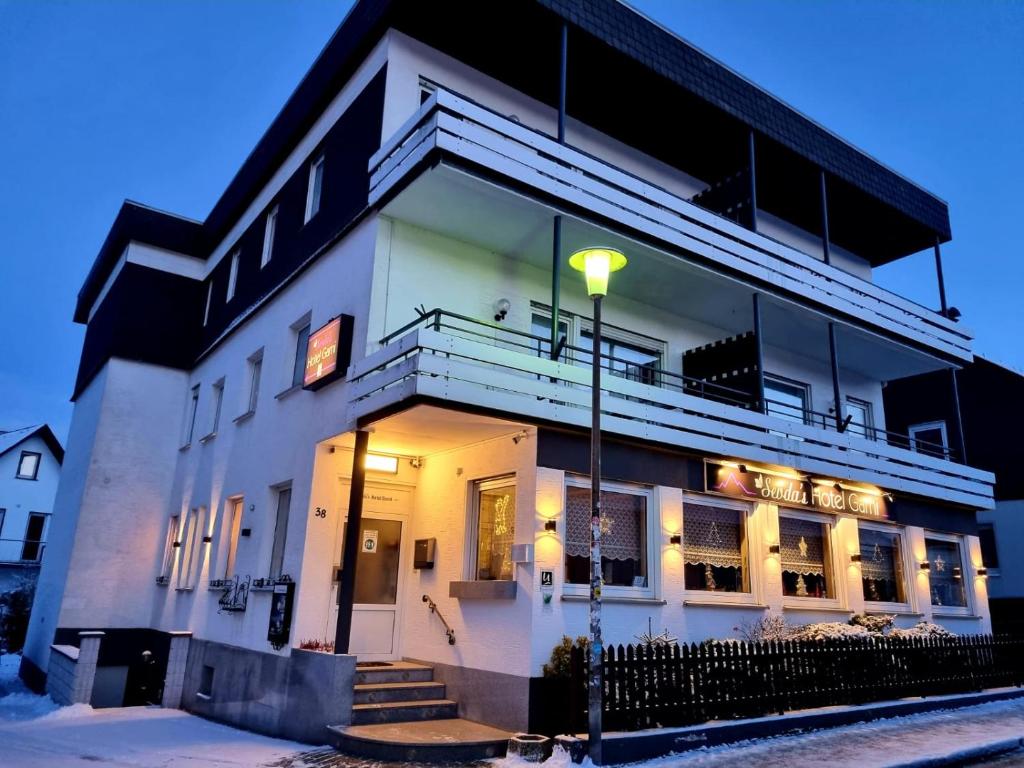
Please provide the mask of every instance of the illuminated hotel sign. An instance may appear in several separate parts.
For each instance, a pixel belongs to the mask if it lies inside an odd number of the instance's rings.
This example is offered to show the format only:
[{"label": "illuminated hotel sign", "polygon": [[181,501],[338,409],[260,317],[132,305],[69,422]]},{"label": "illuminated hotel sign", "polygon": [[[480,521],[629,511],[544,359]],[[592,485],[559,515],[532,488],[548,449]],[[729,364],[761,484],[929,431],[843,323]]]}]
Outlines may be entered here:
[{"label": "illuminated hotel sign", "polygon": [[705,491],[731,497],[777,504],[781,506],[800,507],[835,513],[846,513],[881,519],[888,519],[887,499],[891,501],[891,495],[880,492],[848,488],[832,481],[810,480],[781,473],[772,472],[749,466],[728,464],[706,461],[705,466]]},{"label": "illuminated hotel sign", "polygon": [[319,329],[311,333],[308,338],[303,383],[305,389],[316,390],[340,378],[346,371],[350,357],[352,333],[352,317],[347,315],[342,315],[333,319]]}]

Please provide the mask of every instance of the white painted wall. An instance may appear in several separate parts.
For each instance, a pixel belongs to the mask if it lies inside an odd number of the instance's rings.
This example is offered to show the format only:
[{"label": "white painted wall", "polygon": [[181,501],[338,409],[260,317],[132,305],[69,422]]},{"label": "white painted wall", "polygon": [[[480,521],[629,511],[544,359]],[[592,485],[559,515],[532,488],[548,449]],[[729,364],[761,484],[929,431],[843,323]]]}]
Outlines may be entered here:
[{"label": "white painted wall", "polygon": [[[20,560],[22,552],[22,543],[25,539],[30,513],[41,513],[49,515],[53,512],[55,498],[62,467],[40,436],[34,436],[14,447],[0,457],[0,509],[6,509],[0,533],[0,562]],[[41,457],[36,481],[16,478],[22,451],[41,453]],[[43,536],[44,542],[52,521],[52,517],[44,527]]]}]

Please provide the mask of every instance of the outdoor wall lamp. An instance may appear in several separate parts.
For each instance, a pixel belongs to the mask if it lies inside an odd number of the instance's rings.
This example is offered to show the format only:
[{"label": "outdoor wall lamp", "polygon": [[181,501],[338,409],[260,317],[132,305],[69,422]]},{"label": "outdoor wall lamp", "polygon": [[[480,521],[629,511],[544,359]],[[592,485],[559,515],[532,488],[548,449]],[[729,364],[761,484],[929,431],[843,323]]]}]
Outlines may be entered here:
[{"label": "outdoor wall lamp", "polygon": [[554,519],[547,519],[544,524],[544,531],[552,533],[556,533],[557,529],[557,521]]},{"label": "outdoor wall lamp", "polygon": [[511,302],[506,298],[501,298],[496,301],[494,306],[495,312],[494,319],[497,323],[503,321],[506,317],[511,308]]},{"label": "outdoor wall lamp", "polygon": [[920,564],[920,570],[925,572],[930,571],[931,566],[929,561],[922,561]]},{"label": "outdoor wall lamp", "polygon": [[747,474],[748,472],[747,466],[744,464],[739,464],[738,467],[738,471],[742,474]]},{"label": "outdoor wall lamp", "polygon": [[976,568],[976,575],[980,577],[987,577],[988,573],[988,569],[984,567]]},{"label": "outdoor wall lamp", "polygon": [[682,535],[678,533],[674,533],[669,536],[669,541],[670,545],[675,546],[680,546],[682,543]]},{"label": "outdoor wall lamp", "polygon": [[780,544],[769,544],[768,549],[769,554],[775,555],[779,555],[781,553],[781,549]]},{"label": "outdoor wall lamp", "polygon": [[856,563],[861,563],[863,558],[861,553],[855,553],[850,556],[851,562]]},{"label": "outdoor wall lamp", "polygon": [[367,453],[364,460],[364,468],[369,471],[382,472],[393,474],[398,474],[398,458],[394,456],[388,456],[380,454],[371,453]]}]

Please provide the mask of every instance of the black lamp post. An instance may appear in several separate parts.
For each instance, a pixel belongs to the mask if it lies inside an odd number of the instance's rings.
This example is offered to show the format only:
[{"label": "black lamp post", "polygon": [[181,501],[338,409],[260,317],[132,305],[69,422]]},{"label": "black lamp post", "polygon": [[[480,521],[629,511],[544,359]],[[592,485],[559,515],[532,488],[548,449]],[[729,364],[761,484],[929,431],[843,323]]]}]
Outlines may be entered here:
[{"label": "black lamp post", "polygon": [[588,294],[594,301],[592,371],[591,490],[590,607],[590,633],[588,699],[588,754],[595,765],[602,765],[602,731],[603,685],[601,619],[602,568],[601,555],[601,444],[600,425],[601,403],[601,300],[607,293],[610,273],[622,269],[627,263],[626,257],[614,248],[592,247],[576,251],[569,259],[570,267],[585,274]]}]

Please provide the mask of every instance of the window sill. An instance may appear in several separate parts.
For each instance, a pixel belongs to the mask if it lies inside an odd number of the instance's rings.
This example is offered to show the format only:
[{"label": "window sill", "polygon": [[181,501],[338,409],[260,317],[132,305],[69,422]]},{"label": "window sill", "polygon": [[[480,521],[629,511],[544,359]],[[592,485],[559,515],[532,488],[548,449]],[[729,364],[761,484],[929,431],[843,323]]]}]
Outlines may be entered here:
[{"label": "window sill", "polygon": [[688,598],[683,600],[683,606],[715,607],[742,608],[757,610],[766,610],[770,607],[765,604],[735,600],[724,600],[693,598]]},{"label": "window sill", "polygon": [[212,700],[212,695],[198,692],[196,694],[196,698],[204,702],[208,702]]},{"label": "window sill", "polygon": [[818,606],[807,604],[783,604],[783,611],[831,612],[836,613],[843,613],[853,615],[855,612],[849,609],[833,604],[829,604]]},{"label": "window sill", "polygon": [[866,608],[864,613],[867,615],[891,615],[913,617],[924,617],[923,613],[915,611],[905,607],[902,608],[896,607],[889,609],[882,607],[875,607],[871,608]]},{"label": "window sill", "polygon": [[279,401],[284,399],[294,393],[302,390],[302,384],[295,384],[282,391],[278,393],[273,397]]},{"label": "window sill", "polygon": [[217,436],[217,432],[215,431],[210,433],[209,433],[201,438],[199,442],[202,444],[205,444],[211,441]]},{"label": "window sill", "polygon": [[250,410],[242,414],[241,414],[233,419],[233,423],[240,424],[252,418],[255,414],[255,410]]},{"label": "window sill", "polygon": [[984,617],[976,614],[953,612],[943,612],[933,611],[931,616],[942,618],[955,618],[973,620],[980,620]]},{"label": "window sill", "polygon": [[179,448],[179,452],[183,452],[191,448],[191,444],[190,442],[183,445]]},{"label": "window sill", "polygon": [[[653,597],[635,596],[637,597],[619,596],[602,596],[601,602],[611,604],[634,604],[657,605],[667,605],[665,600]],[[589,595],[563,594],[560,599],[565,602],[580,602],[582,603],[590,601]]]},{"label": "window sill", "polygon": [[16,479],[23,480],[34,481],[38,481],[38,477],[23,476],[17,475],[16,474]]},{"label": "window sill", "polygon": [[517,593],[517,582],[510,580],[488,580],[484,581],[455,581],[449,582],[449,597],[459,599],[488,600],[515,600]]},{"label": "window sill", "polygon": [[181,593],[190,593],[194,591],[194,587],[175,587],[175,591]]}]

